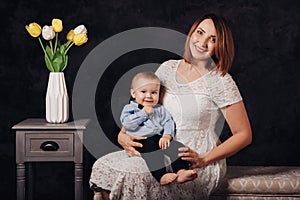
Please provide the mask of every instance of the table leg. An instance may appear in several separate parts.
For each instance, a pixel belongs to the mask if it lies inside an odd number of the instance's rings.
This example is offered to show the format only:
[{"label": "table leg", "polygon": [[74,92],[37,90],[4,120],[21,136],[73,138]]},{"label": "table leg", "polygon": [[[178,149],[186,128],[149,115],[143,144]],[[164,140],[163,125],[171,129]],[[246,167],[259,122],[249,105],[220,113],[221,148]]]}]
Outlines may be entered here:
[{"label": "table leg", "polygon": [[17,182],[17,200],[25,200],[25,180],[26,182],[25,171],[26,169],[24,163],[17,163],[17,172],[16,176]]},{"label": "table leg", "polygon": [[82,163],[75,163],[74,167],[75,177],[74,182],[75,180],[75,188],[74,186],[75,192],[75,200],[83,200],[83,167]]},{"label": "table leg", "polygon": [[34,175],[35,163],[29,162],[28,161],[26,170],[27,172],[27,185],[26,183],[27,187],[27,192],[28,190],[27,194],[28,200],[32,200],[35,198],[33,198],[35,193],[34,192]]}]

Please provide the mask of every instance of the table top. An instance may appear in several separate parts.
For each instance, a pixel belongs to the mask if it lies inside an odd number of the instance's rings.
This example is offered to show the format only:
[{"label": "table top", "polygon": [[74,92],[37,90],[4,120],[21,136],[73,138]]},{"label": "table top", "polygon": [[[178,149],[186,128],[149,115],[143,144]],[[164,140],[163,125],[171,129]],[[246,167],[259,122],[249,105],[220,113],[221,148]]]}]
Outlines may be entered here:
[{"label": "table top", "polygon": [[13,126],[12,129],[45,129],[49,130],[50,129],[76,129],[78,130],[82,129],[86,129],[86,127],[90,120],[88,119],[82,119],[68,122],[64,123],[48,123],[45,119],[39,118],[29,118]]}]

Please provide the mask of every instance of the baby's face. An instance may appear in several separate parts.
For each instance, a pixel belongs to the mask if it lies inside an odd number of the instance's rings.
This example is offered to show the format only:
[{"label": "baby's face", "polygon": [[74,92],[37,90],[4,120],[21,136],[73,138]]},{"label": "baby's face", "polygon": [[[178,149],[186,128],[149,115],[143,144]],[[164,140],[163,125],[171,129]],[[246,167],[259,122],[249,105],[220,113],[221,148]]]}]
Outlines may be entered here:
[{"label": "baby's face", "polygon": [[159,100],[159,96],[160,84],[156,82],[144,82],[142,85],[134,90],[134,89],[131,90],[131,94],[133,98],[135,98],[137,103],[142,105],[145,106],[153,106],[157,104]]}]

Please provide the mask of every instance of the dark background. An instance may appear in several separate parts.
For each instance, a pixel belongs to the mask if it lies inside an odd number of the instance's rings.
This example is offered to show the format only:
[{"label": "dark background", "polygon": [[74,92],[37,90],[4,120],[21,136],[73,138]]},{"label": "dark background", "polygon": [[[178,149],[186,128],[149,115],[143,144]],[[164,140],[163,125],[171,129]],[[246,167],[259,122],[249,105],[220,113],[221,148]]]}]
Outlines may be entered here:
[{"label": "dark background", "polygon": [[[250,146],[228,159],[228,165],[284,165],[299,166],[299,134],[298,127],[300,116],[300,87],[298,58],[299,54],[299,12],[300,4],[298,0],[281,0],[277,1],[267,0],[226,1],[216,0],[103,0],[51,1],[29,0],[7,0],[0,3],[1,26],[0,83],[1,102],[0,107],[0,191],[1,199],[6,200],[15,199],[16,188],[15,171],[15,136],[10,127],[25,119],[36,117],[41,118],[45,117],[45,96],[49,73],[44,64],[42,51],[37,40],[32,38],[25,29],[25,25],[35,21],[41,25],[50,24],[53,17],[63,19],[64,30],[61,35],[65,35],[68,30],[79,24],[85,24],[88,29],[89,42],[80,47],[73,47],[69,53],[69,63],[65,73],[69,96],[72,97],[72,87],[78,70],[84,59],[93,48],[106,39],[123,31],[139,27],[151,26],[169,28],[186,34],[192,23],[201,15],[208,12],[214,12],[222,14],[229,21],[235,42],[236,54],[234,62],[230,72],[239,87],[247,108],[253,131],[253,141]],[[73,168],[71,163],[40,163],[35,166],[36,170],[34,181],[34,199],[62,199],[67,200],[73,198]],[[120,66],[130,66],[153,62],[160,63],[168,59],[177,57],[171,53],[154,50],[141,50],[124,55],[115,61],[109,69],[116,69]],[[113,70],[105,73],[98,86],[103,88],[97,91],[96,105],[99,110],[110,111],[110,90],[115,82],[111,77],[120,77],[123,71]],[[92,199],[92,193],[88,187],[88,180],[95,158],[85,151],[85,199]],[[114,138],[118,130],[114,123],[109,124],[112,115],[108,113],[104,125],[108,127],[110,137]],[[230,135],[226,125],[220,138],[224,139]]]}]

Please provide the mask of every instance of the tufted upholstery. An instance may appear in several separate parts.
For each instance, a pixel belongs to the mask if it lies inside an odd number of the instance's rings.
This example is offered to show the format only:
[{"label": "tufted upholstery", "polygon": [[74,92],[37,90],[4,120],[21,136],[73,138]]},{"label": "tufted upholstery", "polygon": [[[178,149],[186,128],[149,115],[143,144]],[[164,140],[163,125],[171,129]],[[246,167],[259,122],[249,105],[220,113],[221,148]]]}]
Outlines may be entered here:
[{"label": "tufted upholstery", "polygon": [[216,191],[212,194],[211,198],[212,200],[231,199],[236,199],[247,200],[254,199],[261,200],[259,199],[273,200],[278,199],[282,200],[289,199],[300,199],[300,167],[295,167],[271,166],[267,167],[257,166],[228,166],[226,178],[224,180],[220,185]]}]

